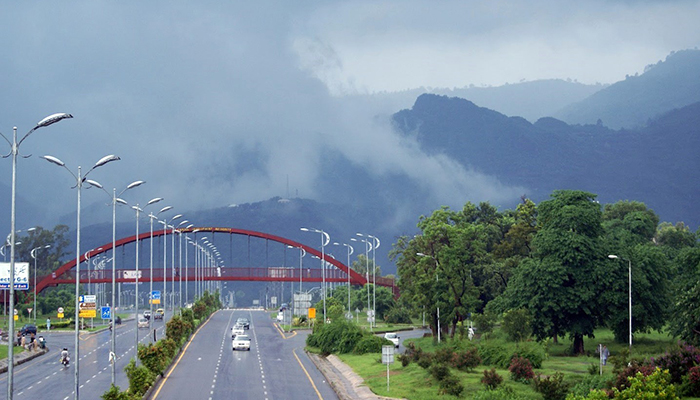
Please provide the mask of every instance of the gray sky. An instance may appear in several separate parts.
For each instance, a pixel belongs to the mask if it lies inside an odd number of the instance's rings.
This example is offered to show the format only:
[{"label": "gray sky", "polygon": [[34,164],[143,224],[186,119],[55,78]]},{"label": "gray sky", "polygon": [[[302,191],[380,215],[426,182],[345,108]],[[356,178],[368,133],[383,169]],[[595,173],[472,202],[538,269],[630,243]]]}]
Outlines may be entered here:
[{"label": "gray sky", "polygon": [[[323,200],[315,184],[322,152],[329,150],[339,151],[352,162],[369,168],[375,174],[404,174],[421,183],[438,204],[460,206],[467,200],[500,202],[523,194],[522,189],[505,187],[493,178],[465,169],[445,157],[423,155],[412,141],[398,137],[378,116],[398,111],[342,95],[425,87],[459,87],[550,78],[570,78],[586,83],[612,83],[638,71],[674,51],[697,46],[700,39],[700,1],[498,1],[411,1],[295,2],[137,2],[133,1],[15,2],[0,5],[0,132],[8,136],[17,125],[20,136],[44,116],[56,112],[71,112],[75,118],[36,132],[23,144],[20,152],[34,156],[20,161],[18,176],[19,194],[38,201],[54,216],[75,209],[75,193],[69,191],[72,177],[37,156],[55,155],[77,172],[78,165],[88,168],[103,155],[114,153],[123,159],[92,172],[90,177],[109,187],[122,187],[139,178],[149,182],[123,198],[142,203],[153,197],[163,197],[180,210],[256,201],[286,193],[287,176],[292,194]],[[0,162],[0,181],[10,185],[10,161]],[[102,195],[90,192],[82,196],[86,203],[96,202]]]}]

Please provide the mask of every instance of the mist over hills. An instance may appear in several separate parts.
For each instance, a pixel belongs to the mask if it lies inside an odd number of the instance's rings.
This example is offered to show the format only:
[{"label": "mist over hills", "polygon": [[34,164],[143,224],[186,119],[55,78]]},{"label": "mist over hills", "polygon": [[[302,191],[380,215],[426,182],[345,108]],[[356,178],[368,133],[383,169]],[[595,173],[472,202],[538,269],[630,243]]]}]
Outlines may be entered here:
[{"label": "mist over hills", "polygon": [[615,129],[643,127],[650,121],[671,110],[689,105],[700,101],[700,50],[694,49],[671,53],[665,60],[646,66],[644,74],[629,76],[624,80],[607,87],[578,102],[567,105],[551,115],[572,124],[594,124],[600,119],[604,125]]},{"label": "mist over hills", "polygon": [[659,214],[662,220],[671,222],[682,221],[696,228],[700,221],[693,204],[700,196],[700,191],[694,183],[694,173],[700,165],[700,158],[692,149],[700,149],[700,102],[669,112],[654,120],[645,129],[616,131],[601,125],[570,125],[552,118],[543,118],[532,124],[522,118],[506,116],[495,111],[479,107],[467,100],[433,95],[421,95],[412,109],[399,112],[393,116],[396,127],[406,135],[415,137],[425,151],[445,154],[467,166],[490,174],[507,183],[526,187],[528,197],[538,201],[545,200],[554,189],[579,189],[598,194],[600,201],[606,203],[621,200],[637,200],[645,203]]}]

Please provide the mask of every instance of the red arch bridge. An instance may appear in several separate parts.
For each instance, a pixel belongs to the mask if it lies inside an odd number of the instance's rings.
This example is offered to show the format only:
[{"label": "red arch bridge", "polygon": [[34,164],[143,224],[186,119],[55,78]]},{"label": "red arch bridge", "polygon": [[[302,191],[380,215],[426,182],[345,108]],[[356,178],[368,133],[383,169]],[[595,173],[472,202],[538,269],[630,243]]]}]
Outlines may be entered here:
[{"label": "red arch bridge", "polygon": [[[338,260],[328,251],[336,249],[342,254],[347,254],[344,247],[325,246],[326,254],[314,248],[283,237],[255,231],[221,227],[192,227],[186,228],[150,231],[138,235],[139,251],[139,283],[149,283],[152,277],[154,282],[192,282],[196,280],[213,281],[253,281],[318,283],[324,281],[332,283],[348,283],[348,277],[351,285],[364,285],[368,280]],[[80,283],[112,283],[112,261],[104,263],[103,268],[97,269],[90,265],[90,260],[96,261],[100,255],[112,257],[116,255],[116,282],[134,283],[136,279],[134,254],[138,238],[134,235],[117,240],[113,252],[111,241],[83,253],[80,258]],[[219,251],[229,249],[231,266],[201,263],[198,267],[194,257],[195,247],[186,245],[198,243],[198,236],[213,244]],[[37,292],[61,284],[75,284],[76,260],[72,259],[50,275],[42,278],[36,285]],[[394,295],[398,297],[398,290],[392,278],[376,277],[376,284],[390,288]],[[151,275],[150,253],[151,249],[159,255],[154,261]],[[158,243],[164,236],[166,267],[160,252],[164,248]],[[301,249],[318,260],[301,259]],[[127,246],[134,246],[129,257],[125,257]],[[241,265],[233,265],[234,251]],[[321,268],[321,258],[326,260],[326,271]],[[184,238],[185,247],[181,246]]]}]

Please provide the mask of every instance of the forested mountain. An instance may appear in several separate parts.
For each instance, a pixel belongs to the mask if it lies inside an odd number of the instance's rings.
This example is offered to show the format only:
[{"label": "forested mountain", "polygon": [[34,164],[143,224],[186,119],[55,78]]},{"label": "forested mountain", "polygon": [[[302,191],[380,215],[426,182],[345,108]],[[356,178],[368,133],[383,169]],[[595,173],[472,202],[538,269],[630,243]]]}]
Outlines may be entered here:
[{"label": "forested mountain", "polygon": [[414,136],[426,152],[444,153],[467,167],[495,176],[505,183],[524,186],[528,190],[527,195],[537,201],[544,199],[555,189],[579,189],[598,194],[601,202],[614,202],[618,200],[640,200],[660,214],[663,221],[682,221],[696,227],[700,221],[692,203],[700,197],[700,190],[694,183],[694,173],[700,166],[700,158],[693,150],[700,148],[700,102],[669,112],[640,130],[612,130],[602,125],[570,125],[552,118],[543,118],[532,124],[522,118],[506,116],[463,99],[432,95],[423,95],[418,98],[413,108],[396,113],[393,118],[397,129],[407,135]]},{"label": "forested mountain", "polygon": [[662,114],[674,109],[683,107],[700,101],[700,50],[685,50],[672,53],[663,61],[647,66],[641,75],[629,76],[623,81],[618,82],[593,94],[582,101],[568,105],[552,115],[571,124],[594,124],[600,119],[604,125],[615,129],[640,127]]}]

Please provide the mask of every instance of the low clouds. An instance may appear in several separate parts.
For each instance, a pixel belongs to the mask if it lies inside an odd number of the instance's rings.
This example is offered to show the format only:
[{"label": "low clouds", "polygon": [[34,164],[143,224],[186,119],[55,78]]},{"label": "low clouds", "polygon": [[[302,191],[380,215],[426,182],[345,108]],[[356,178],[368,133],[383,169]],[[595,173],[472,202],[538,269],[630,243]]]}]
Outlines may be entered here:
[{"label": "low clouds", "polygon": [[[336,2],[301,6],[290,3],[244,5],[215,2],[120,3],[83,1],[55,7],[49,2],[6,4],[0,20],[0,75],[0,131],[8,137],[14,124],[24,133],[38,120],[54,112],[71,112],[76,118],[38,131],[22,145],[22,153],[35,156],[20,162],[18,193],[46,209],[46,216],[23,216],[27,224],[35,224],[30,218],[54,218],[75,209],[75,193],[69,192],[72,177],[37,157],[46,153],[60,158],[75,171],[80,164],[85,170],[105,154],[117,154],[123,159],[94,171],[90,175],[107,187],[122,187],[139,178],[149,182],[124,198],[142,204],[152,197],[163,197],[180,211],[261,200],[286,193],[288,179],[292,195],[324,200],[318,189],[324,151],[340,152],[350,162],[369,170],[374,177],[403,175],[424,189],[435,205],[461,206],[466,200],[500,203],[524,194],[524,189],[504,187],[497,180],[468,170],[444,156],[425,156],[410,139],[397,136],[387,121],[394,107],[343,94],[431,86],[458,86],[549,77],[572,77],[584,81],[611,80],[632,65],[638,69],[698,37],[696,24],[690,27],[688,13],[697,10],[698,2],[628,4],[600,2],[576,12],[555,2],[534,11],[530,2],[489,3],[467,2]],[[634,34],[655,15],[661,23],[635,43]],[[0,180],[9,186],[10,162],[0,163]],[[88,191],[83,202],[101,202],[100,195]],[[622,51],[609,42],[621,34]],[[679,38],[678,30],[689,30],[688,38]]]}]

